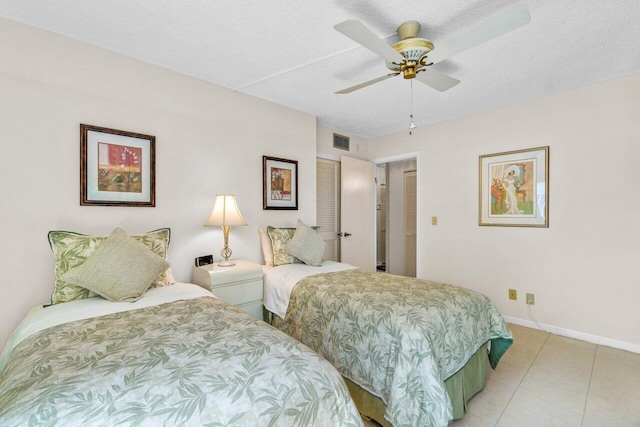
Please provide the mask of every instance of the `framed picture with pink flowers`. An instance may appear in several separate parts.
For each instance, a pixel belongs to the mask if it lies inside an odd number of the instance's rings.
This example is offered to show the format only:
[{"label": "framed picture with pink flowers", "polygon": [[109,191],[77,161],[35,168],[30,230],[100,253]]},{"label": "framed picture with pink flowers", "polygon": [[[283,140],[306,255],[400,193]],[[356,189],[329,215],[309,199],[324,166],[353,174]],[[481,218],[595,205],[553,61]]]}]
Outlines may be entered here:
[{"label": "framed picture with pink flowers", "polygon": [[84,206],[132,206],[155,207],[155,137],[153,136],[84,124],[80,124],[81,145],[80,190],[81,195],[80,204]]}]

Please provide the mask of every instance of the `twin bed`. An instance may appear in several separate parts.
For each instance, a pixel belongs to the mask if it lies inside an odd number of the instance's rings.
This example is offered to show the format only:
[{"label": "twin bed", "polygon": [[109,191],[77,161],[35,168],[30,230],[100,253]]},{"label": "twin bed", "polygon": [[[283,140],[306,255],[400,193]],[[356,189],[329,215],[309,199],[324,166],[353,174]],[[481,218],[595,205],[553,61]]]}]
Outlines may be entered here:
[{"label": "twin bed", "polygon": [[[56,257],[56,304],[32,311],[11,336],[0,361],[0,425],[113,425],[362,426],[361,412],[384,425],[446,426],[452,419],[462,417],[466,401],[483,387],[488,354],[493,368],[513,340],[503,319],[486,296],[457,287],[361,270],[342,263],[312,261],[306,265],[293,255],[282,253],[298,229],[271,229],[274,238],[262,242],[265,253],[265,304],[278,330],[215,298],[210,292],[191,284],[156,283],[134,301],[110,301],[88,290],[79,299],[67,272],[86,262],[105,239],[73,234],[49,237]],[[160,256],[166,257],[167,242],[133,235]]]},{"label": "twin bed", "polygon": [[13,334],[2,361],[0,377],[0,426],[51,425],[228,426],[362,426],[362,420],[341,377],[327,361],[300,343],[236,308],[227,304],[196,285],[177,283],[171,286],[151,289],[137,302],[111,302],[100,297],[87,298],[32,311]]},{"label": "twin bed", "polygon": [[450,285],[358,269],[347,264],[323,261],[324,243],[312,227],[299,220],[296,228],[275,228],[259,229],[264,259],[264,305],[271,314],[271,324],[308,346],[331,362],[345,378],[360,412],[383,425],[445,426],[464,415],[467,401],[484,387],[487,360],[493,369],[514,340],[500,313],[486,296],[470,290]]},{"label": "twin bed", "polygon": [[318,268],[296,263],[274,267],[265,271],[265,306],[271,312],[273,325],[310,347],[331,362],[346,379],[360,412],[385,425],[411,425],[446,426],[452,420],[464,416],[466,402],[484,386],[488,353],[490,365],[495,368],[500,358],[512,343],[512,337],[502,317],[486,296],[463,288],[405,277],[366,271],[341,263],[325,262]]}]

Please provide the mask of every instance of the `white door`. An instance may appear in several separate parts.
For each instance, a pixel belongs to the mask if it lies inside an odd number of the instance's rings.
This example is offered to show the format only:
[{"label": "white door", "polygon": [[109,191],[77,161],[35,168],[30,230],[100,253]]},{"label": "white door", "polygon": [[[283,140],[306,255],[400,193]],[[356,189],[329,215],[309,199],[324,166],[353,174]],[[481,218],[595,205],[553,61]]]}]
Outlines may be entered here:
[{"label": "white door", "polygon": [[370,162],[342,156],[341,163],[341,261],[371,271],[376,271],[375,221],[376,217],[375,194],[375,165]]}]

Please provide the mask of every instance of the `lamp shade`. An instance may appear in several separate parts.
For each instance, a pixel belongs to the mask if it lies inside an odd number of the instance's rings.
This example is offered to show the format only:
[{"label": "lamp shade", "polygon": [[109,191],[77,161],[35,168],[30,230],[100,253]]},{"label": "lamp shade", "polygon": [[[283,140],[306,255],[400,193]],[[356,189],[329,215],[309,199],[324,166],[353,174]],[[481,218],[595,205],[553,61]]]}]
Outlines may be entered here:
[{"label": "lamp shade", "polygon": [[230,226],[236,226],[247,225],[247,224],[237,206],[235,195],[224,194],[215,196],[216,197],[213,209],[209,219],[205,222],[204,226],[221,226],[225,227]]}]

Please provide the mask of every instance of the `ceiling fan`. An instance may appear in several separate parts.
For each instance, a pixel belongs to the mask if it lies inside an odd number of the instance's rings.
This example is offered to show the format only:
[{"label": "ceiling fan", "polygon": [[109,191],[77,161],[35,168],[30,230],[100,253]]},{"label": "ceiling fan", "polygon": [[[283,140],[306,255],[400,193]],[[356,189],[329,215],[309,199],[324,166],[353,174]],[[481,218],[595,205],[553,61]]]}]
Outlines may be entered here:
[{"label": "ceiling fan", "polygon": [[415,79],[441,92],[446,91],[461,81],[433,70],[430,66],[506,33],[525,25],[530,22],[530,15],[524,5],[518,5],[478,25],[451,42],[440,44],[436,46],[429,40],[417,37],[421,25],[415,21],[408,21],[399,26],[398,30],[401,40],[391,47],[369,29],[357,20],[348,20],[333,26],[336,30],[385,59],[387,68],[392,72],[385,75],[336,92],[336,94],[346,94],[401,74],[406,79]]}]

